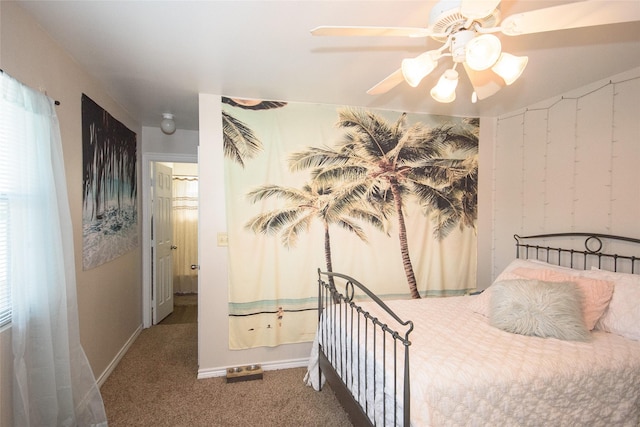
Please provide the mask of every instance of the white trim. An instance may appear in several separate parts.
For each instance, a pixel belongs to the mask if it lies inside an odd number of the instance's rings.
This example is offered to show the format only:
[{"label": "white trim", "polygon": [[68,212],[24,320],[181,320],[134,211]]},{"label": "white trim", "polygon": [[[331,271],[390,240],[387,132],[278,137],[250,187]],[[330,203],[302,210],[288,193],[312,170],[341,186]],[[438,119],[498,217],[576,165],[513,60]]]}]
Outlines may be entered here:
[{"label": "white trim", "polygon": [[[265,371],[287,369],[303,367],[307,367],[309,362],[309,358],[302,358],[300,359],[295,359],[271,362],[260,364],[264,372]],[[233,367],[231,366],[223,368],[200,369],[198,372],[197,379],[204,379],[225,376],[228,368]],[[242,364],[242,366],[251,364]]]},{"label": "white trim", "polygon": [[149,191],[148,191],[151,186],[150,167],[151,162],[198,163],[198,155],[166,153],[158,153],[148,152],[142,154],[142,190],[141,194],[143,195],[142,206],[143,213],[142,220],[142,282],[143,287],[142,292],[142,300],[143,328],[147,328],[153,325],[152,312],[151,289],[152,285],[151,280],[151,246],[150,248],[151,234],[150,225],[151,221]]},{"label": "white trim", "polygon": [[116,367],[140,334],[142,330],[142,325],[139,325],[132,335],[121,349],[96,381],[99,388],[101,387]]}]

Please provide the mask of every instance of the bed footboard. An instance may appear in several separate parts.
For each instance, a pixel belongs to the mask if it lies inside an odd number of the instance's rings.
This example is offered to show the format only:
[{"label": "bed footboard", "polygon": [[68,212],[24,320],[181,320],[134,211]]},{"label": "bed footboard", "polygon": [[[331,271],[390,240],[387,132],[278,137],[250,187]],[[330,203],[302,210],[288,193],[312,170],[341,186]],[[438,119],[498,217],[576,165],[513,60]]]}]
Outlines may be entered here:
[{"label": "bed footboard", "polygon": [[[344,274],[318,271],[318,302],[319,324],[318,332],[319,354],[319,374],[324,374],[339,400],[356,425],[410,425],[410,409],[409,352],[410,346],[409,335],[413,329],[413,323],[401,319],[382,301],[361,283]],[[372,301],[373,307],[367,305],[368,311],[355,301]]]}]

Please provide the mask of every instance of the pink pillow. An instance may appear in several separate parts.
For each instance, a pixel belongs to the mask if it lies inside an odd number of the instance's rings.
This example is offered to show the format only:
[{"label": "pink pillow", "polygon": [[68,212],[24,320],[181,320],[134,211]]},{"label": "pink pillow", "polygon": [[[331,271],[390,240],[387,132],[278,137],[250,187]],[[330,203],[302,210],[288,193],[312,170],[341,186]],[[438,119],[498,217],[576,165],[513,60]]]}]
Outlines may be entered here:
[{"label": "pink pillow", "polygon": [[574,282],[582,292],[583,296],[583,306],[582,308],[585,324],[589,330],[593,329],[606,310],[613,295],[614,285],[608,281],[582,277],[580,273],[574,274],[569,274],[554,270],[546,269],[536,269],[520,267],[509,272],[521,278],[541,280],[549,282]]},{"label": "pink pillow", "polygon": [[[601,277],[593,278],[593,272],[589,271],[576,270],[535,260],[521,259],[515,259],[505,268],[495,280],[495,282],[522,278],[549,281],[570,281],[578,284],[583,294],[583,313],[585,324],[590,330],[594,329],[595,325],[607,310],[610,301],[614,292],[615,285],[609,280],[601,280]],[[489,305],[492,287],[490,286],[479,295],[474,296],[469,305],[471,310],[489,318]],[[515,274],[516,270],[521,274]]]}]

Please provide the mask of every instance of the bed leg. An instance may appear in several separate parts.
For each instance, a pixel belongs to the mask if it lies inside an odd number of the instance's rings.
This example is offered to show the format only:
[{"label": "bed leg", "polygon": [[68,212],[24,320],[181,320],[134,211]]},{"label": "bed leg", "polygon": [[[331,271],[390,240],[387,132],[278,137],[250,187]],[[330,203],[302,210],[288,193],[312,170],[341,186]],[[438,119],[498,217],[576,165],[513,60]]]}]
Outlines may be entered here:
[{"label": "bed leg", "polygon": [[[318,363],[318,391],[321,391],[322,389],[323,384],[322,383],[322,369],[319,362]],[[318,345],[318,355],[322,354],[321,353],[321,347],[322,346]]]}]

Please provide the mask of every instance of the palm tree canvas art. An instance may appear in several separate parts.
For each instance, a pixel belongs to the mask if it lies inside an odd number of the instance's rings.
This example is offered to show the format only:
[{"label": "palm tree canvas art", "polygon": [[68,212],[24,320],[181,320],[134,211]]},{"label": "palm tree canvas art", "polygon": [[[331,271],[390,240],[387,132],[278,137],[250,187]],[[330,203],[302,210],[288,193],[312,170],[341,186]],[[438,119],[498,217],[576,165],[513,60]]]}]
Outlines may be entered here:
[{"label": "palm tree canvas art", "polygon": [[356,108],[288,103],[277,110],[248,112],[224,105],[224,111],[244,124],[261,144],[261,152],[240,166],[229,156],[225,168],[230,266],[230,348],[243,348],[312,340],[317,322],[315,273],[317,268],[349,274],[366,284],[383,298],[415,298],[461,294],[475,286],[478,149],[479,120],[475,119],[420,115]]},{"label": "palm tree canvas art", "polygon": [[83,179],[83,270],[89,270],[114,259],[130,251],[138,246],[137,224],[137,149],[136,134],[128,129],[83,93],[82,98]]}]

